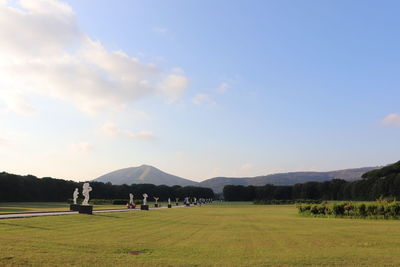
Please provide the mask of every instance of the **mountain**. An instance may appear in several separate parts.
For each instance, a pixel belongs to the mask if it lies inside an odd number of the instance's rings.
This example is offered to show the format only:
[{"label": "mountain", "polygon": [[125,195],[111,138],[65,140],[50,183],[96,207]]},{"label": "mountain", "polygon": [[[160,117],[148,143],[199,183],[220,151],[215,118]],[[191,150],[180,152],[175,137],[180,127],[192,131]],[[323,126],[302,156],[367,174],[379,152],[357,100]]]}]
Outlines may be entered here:
[{"label": "mountain", "polygon": [[312,181],[321,182],[330,180],[335,179],[342,179],[348,181],[352,181],[360,179],[363,174],[370,171],[375,169],[379,167],[364,167],[366,168],[349,169],[325,172],[295,172],[274,174],[263,176],[259,176],[251,178],[240,178],[218,177],[213,178],[200,182],[199,186],[205,187],[212,188],[214,192],[218,193],[222,192],[224,185],[240,185],[247,186],[251,185],[256,186],[261,186],[266,184],[283,185],[291,185],[299,183],[303,183]]},{"label": "mountain", "polygon": [[141,165],[143,166],[126,168],[114,171],[101,176],[92,181],[105,182],[110,182],[115,185],[128,184],[145,184],[166,185],[171,186],[175,185],[186,186],[193,185],[191,186],[196,186],[200,185],[196,182],[176,176],[166,173],[154,167],[147,165]]},{"label": "mountain", "polygon": [[122,169],[114,171],[94,179],[93,181],[106,182],[110,182],[115,185],[128,184],[141,184],[145,183],[149,184],[174,186],[173,185],[187,186],[191,185],[212,188],[214,192],[221,193],[225,185],[262,186],[266,184],[283,185],[291,185],[299,183],[303,183],[312,181],[321,182],[336,179],[342,179],[348,181],[353,181],[361,178],[362,175],[367,172],[379,168],[377,167],[369,167],[353,169],[349,169],[325,172],[299,172],[281,173],[262,176],[241,178],[219,177],[208,179],[199,183],[166,173],[154,167],[147,165],[143,165],[141,166]]}]

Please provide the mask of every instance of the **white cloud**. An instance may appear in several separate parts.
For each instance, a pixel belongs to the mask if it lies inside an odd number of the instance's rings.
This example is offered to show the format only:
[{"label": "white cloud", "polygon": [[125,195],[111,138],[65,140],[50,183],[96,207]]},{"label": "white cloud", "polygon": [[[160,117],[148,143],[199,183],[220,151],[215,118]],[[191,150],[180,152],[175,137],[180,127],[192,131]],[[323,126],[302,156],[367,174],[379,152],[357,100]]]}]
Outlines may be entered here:
[{"label": "white cloud", "polygon": [[155,138],[154,134],[150,131],[141,131],[134,133],[130,131],[126,130],[122,131],[122,133],[126,135],[128,137],[132,139],[139,139],[148,140],[153,139]]},{"label": "white cloud", "polygon": [[230,85],[228,83],[224,82],[222,82],[218,87],[213,90],[216,92],[222,94],[226,92],[230,87]]},{"label": "white cloud", "polygon": [[93,146],[89,143],[85,141],[83,141],[81,142],[75,143],[70,145],[70,148],[75,151],[78,152],[89,152],[93,150]]},{"label": "white cloud", "polygon": [[173,73],[183,75],[185,74],[184,70],[180,69],[182,68],[176,67],[174,68],[172,68],[171,71]]},{"label": "white cloud", "polygon": [[382,120],[382,124],[388,126],[400,126],[400,115],[398,114],[393,113],[388,115]]},{"label": "white cloud", "polygon": [[23,94],[18,92],[14,92],[3,90],[4,91],[0,91],[0,101],[4,107],[1,113],[4,114],[12,112],[15,113],[29,116],[30,115],[34,115],[38,112],[37,111],[29,102],[27,96]]},{"label": "white cloud", "polygon": [[133,132],[129,130],[121,129],[114,123],[112,122],[106,122],[108,123],[104,123],[101,127],[101,131],[104,135],[109,136],[119,136],[126,137],[132,139],[150,140],[155,138],[154,134],[150,131],[145,131]]},{"label": "white cloud", "polygon": [[150,120],[152,119],[151,115],[146,112],[142,110],[135,110],[131,112],[129,117],[132,119],[139,120]]},{"label": "white cloud", "polygon": [[166,96],[168,96],[170,102],[173,102],[177,100],[183,93],[187,87],[188,85],[188,81],[186,77],[182,75],[173,74],[169,74],[159,85],[159,87]]},{"label": "white cloud", "polygon": [[202,105],[207,104],[214,105],[216,104],[212,99],[209,94],[199,93],[192,98],[192,103],[196,105]]},{"label": "white cloud", "polygon": [[11,96],[16,92],[23,98],[32,94],[49,96],[67,101],[86,113],[96,113],[105,109],[121,109],[139,99],[150,95],[163,94],[171,101],[176,100],[186,89],[188,82],[183,73],[179,73],[164,71],[152,64],[145,64],[121,51],[108,51],[101,42],[93,40],[79,28],[75,15],[71,7],[61,2],[54,0],[40,0],[34,1],[22,0],[17,7],[6,2],[0,3],[0,91],[8,98],[2,98],[3,104],[7,105],[9,110],[17,112],[30,113],[35,109],[26,102],[20,102],[16,107],[9,103],[13,101]]}]

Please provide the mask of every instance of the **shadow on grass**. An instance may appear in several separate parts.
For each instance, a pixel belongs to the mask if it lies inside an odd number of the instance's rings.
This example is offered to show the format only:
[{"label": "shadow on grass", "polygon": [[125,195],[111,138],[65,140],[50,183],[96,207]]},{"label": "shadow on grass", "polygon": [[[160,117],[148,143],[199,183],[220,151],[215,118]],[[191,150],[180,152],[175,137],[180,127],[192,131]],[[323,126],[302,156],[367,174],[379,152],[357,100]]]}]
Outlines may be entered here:
[{"label": "shadow on grass", "polygon": [[50,230],[51,230],[50,228],[40,227],[27,225],[23,225],[12,223],[0,222],[0,225],[4,225],[9,226],[19,227],[31,229]]},{"label": "shadow on grass", "polygon": [[114,215],[99,214],[93,214],[92,216],[104,217],[115,218],[121,219],[122,218]]},{"label": "shadow on grass", "polygon": [[131,249],[126,248],[122,249],[119,249],[115,252],[123,254],[135,255],[147,254],[151,254],[152,252],[152,250],[150,249]]},{"label": "shadow on grass", "polygon": [[20,212],[18,213],[23,212],[30,211],[29,209],[21,208],[0,208],[0,214],[5,213],[16,212]]}]

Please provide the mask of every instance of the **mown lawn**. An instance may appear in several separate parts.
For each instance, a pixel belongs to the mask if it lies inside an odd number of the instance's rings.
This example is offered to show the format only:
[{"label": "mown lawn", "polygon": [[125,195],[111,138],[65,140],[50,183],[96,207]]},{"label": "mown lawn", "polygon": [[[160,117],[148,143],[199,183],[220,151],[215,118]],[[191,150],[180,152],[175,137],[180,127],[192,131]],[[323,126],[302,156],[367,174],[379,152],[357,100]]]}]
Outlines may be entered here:
[{"label": "mown lawn", "polygon": [[[292,265],[359,266],[392,266],[400,264],[400,221],[323,218],[314,218],[298,216],[295,206],[229,205],[214,204],[209,206],[88,215],[72,215],[0,220],[0,266],[15,265],[51,266],[62,265],[85,266],[266,266],[273,265],[288,266]],[[140,255],[132,255],[128,252],[138,252]]]},{"label": "mown lawn", "polygon": [[[62,211],[69,211],[69,204],[62,202],[0,202],[0,214],[13,213],[38,212]],[[107,209],[120,209],[127,207],[124,205],[94,205],[94,210]]]}]

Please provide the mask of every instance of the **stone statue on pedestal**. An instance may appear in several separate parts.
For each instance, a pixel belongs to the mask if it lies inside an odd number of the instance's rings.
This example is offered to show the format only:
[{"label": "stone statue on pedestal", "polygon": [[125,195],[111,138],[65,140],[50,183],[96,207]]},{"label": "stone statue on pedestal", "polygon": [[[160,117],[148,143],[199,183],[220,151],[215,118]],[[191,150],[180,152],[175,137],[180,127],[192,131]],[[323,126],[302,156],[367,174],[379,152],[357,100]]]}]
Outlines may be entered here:
[{"label": "stone statue on pedestal", "polygon": [[74,205],[77,205],[77,200],[79,193],[79,191],[77,187],[73,193],[73,201]]},{"label": "stone statue on pedestal", "polygon": [[148,196],[145,192],[143,195],[144,200],[143,198],[143,205],[146,205],[147,204],[147,200]]},{"label": "stone statue on pedestal", "polygon": [[90,183],[84,183],[83,186],[82,194],[84,197],[84,202],[83,200],[82,205],[89,205],[89,192],[93,190],[92,189],[89,184]]},{"label": "stone statue on pedestal", "polygon": [[132,205],[133,203],[133,199],[134,195],[131,193],[130,192],[129,197],[130,197],[129,204]]}]

